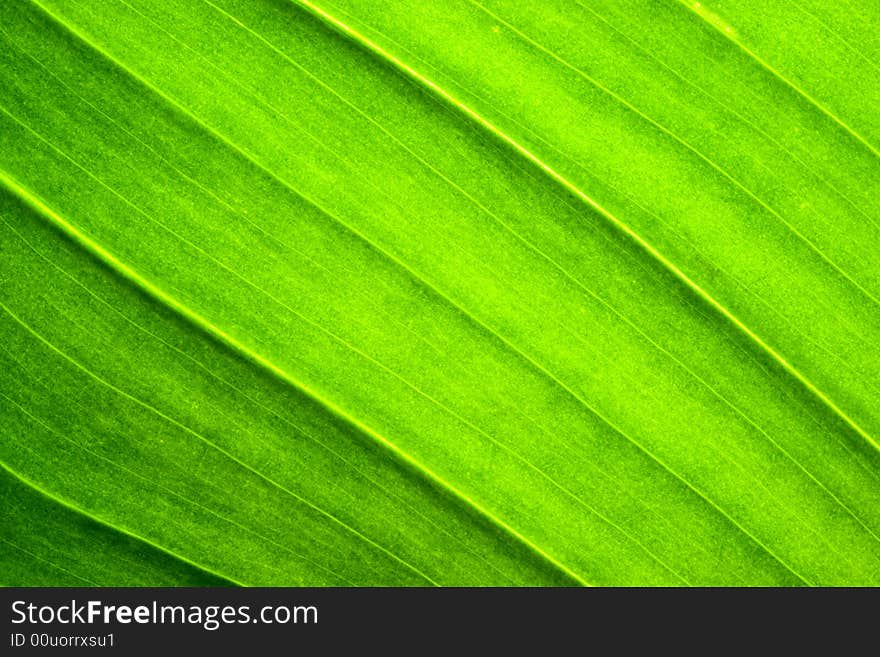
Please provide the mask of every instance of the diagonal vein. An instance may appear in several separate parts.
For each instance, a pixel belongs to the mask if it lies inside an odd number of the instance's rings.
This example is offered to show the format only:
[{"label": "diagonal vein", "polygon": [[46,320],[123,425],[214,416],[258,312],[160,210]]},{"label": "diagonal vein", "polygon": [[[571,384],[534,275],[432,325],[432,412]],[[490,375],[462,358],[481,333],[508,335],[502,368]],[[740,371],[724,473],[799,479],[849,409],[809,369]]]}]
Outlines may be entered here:
[{"label": "diagonal vein", "polygon": [[[715,263],[711,263],[715,269],[734,282],[767,310],[779,318],[786,326],[812,345],[834,358],[840,366],[852,371],[852,367],[847,361],[831,351],[824,345],[817,343],[814,338],[806,334],[785,315],[746,285],[735,275]],[[705,253],[689,239],[678,231],[654,211],[642,205],[625,191],[616,187],[611,181],[603,180],[604,185],[624,198],[630,203],[666,229],[693,252],[705,261],[711,262]],[[534,132],[527,126],[494,107],[492,109],[507,121],[529,134],[529,137],[553,152],[571,165],[585,172],[592,177],[600,177],[580,161],[576,160]],[[535,163],[512,147],[508,160],[511,165],[529,175],[549,175],[545,170],[535,166]],[[854,335],[868,344],[872,343],[842,318],[847,327]],[[488,101],[473,91],[467,91],[470,95],[491,106]],[[562,202],[574,209],[575,207],[568,199],[562,198]],[[581,204],[583,200],[566,188],[570,195],[574,197]],[[867,220],[876,225],[875,221],[865,214]],[[383,38],[393,42],[388,36],[383,34]],[[873,383],[869,381],[870,387],[877,389]],[[395,44],[405,52],[405,47]],[[852,202],[847,201],[863,214]],[[554,179],[556,183],[564,187],[559,181]],[[527,172],[524,165],[532,170]],[[676,277],[677,283],[683,282]],[[706,299],[700,299],[704,304]]]},{"label": "diagonal vein", "polygon": [[[325,334],[341,345],[389,374],[452,417],[479,433],[556,487],[638,545],[656,560],[660,561],[642,544],[540,469],[523,457],[413,384],[399,374],[323,326],[300,313],[214,258],[197,245],[184,238],[145,212],[48,141],[0,105],[0,110],[34,135],[141,215],[200,253],[209,260],[302,321]],[[53,218],[57,216],[51,209],[12,179],[0,171],[0,182],[45,214],[50,212]],[[229,144],[223,136],[217,135],[219,139]],[[119,261],[101,247],[114,261]],[[199,124],[207,130],[212,130],[203,124]]]},{"label": "diagonal vein", "polygon": [[[522,242],[548,260],[568,277],[571,278],[564,270],[538,250],[503,221],[496,215],[413,151],[374,119],[310,71],[294,60],[272,43],[233,16],[216,6],[208,0],[203,0],[222,15],[261,41],[274,52],[283,58],[320,86],[325,89],[381,131],[409,155],[452,187],[495,221],[501,225],[517,239]],[[191,52],[197,57],[215,70],[232,84],[238,87],[250,95],[258,102],[295,128],[303,132],[307,137],[334,157],[345,163],[350,164],[349,160],[328,147],[304,127],[296,124],[280,109],[274,106],[258,95],[254,91],[240,83],[178,38],[164,29],[124,0],[117,0],[122,4],[149,22],[177,43]],[[240,152],[248,159],[309,203],[326,215],[360,238],[365,239],[362,235],[300,191],[258,162],[255,158],[238,146],[230,142],[224,137],[220,135],[176,102],[165,97],[163,93],[155,89],[148,83],[138,78],[141,82],[199,123],[209,132],[231,147]],[[731,274],[719,268],[723,272],[754,297],[772,313],[779,315],[778,311],[750,289],[746,287]],[[171,168],[224,205],[228,207],[228,204],[217,196],[213,191],[206,188],[172,165],[168,163]],[[241,216],[244,220],[274,241],[295,251],[295,247],[283,243],[274,236],[265,232],[261,227],[253,223],[247,216]],[[846,369],[852,369],[851,365],[836,354],[830,351],[823,345],[815,345],[824,351]],[[371,181],[366,181],[369,185],[395,205],[398,203],[388,195],[387,191],[377,186]],[[815,344],[812,338],[803,334],[799,328],[791,324],[787,318],[780,315],[780,318],[805,339]],[[675,235],[697,253],[704,257],[701,251],[687,239],[676,232]],[[536,139],[540,140],[564,158],[569,159],[566,155],[545,142],[538,135],[533,135]],[[638,206],[659,222],[665,224],[664,220],[642,206]],[[511,164],[524,171],[517,160],[510,159]],[[40,62],[34,60],[50,74],[57,78],[55,74],[50,71]],[[860,212],[865,213],[840,194],[844,199]],[[582,164],[573,161],[573,165],[583,168]],[[570,207],[574,207],[566,199],[562,200]],[[147,144],[143,145],[152,152],[155,151]],[[372,246],[384,253],[380,248],[370,242]],[[112,118],[107,117],[112,123],[117,124]],[[87,104],[93,107],[89,101],[82,99]],[[25,52],[26,57],[33,58],[30,54]],[[98,112],[106,116],[101,110],[94,108]],[[130,134],[127,130],[120,127],[125,133]],[[139,138],[132,136],[136,140],[143,143]],[[156,154],[161,160],[166,161],[160,155]],[[864,339],[864,335],[858,334],[859,338]],[[669,230],[675,232],[673,228],[667,226]],[[638,205],[631,197],[630,201]],[[66,88],[66,83],[59,80]],[[580,287],[584,285],[575,281]],[[866,214],[868,220],[874,222]],[[126,72],[132,73],[123,67]],[[112,60],[118,65],[118,61]],[[73,91],[80,98],[79,94]],[[310,258],[304,256],[312,262]]]},{"label": "diagonal vein", "polygon": [[67,235],[118,274],[135,285],[206,333],[233,350],[319,403],[329,411],[372,439],[437,486],[447,491],[489,520],[493,524],[522,543],[574,581],[583,585],[590,585],[583,579],[464,493],[405,452],[389,440],[316,391],[301,382],[272,362],[252,350],[184,304],[157,287],[118,259],[96,242],[55,213],[43,203],[0,172],[0,181],[21,197]]},{"label": "diagonal vein", "polygon": [[774,137],[755,124],[730,105],[715,96],[698,84],[684,76],[681,72],[659,57],[616,26],[607,18],[579,0],[575,0],[576,5],[586,11],[635,48],[638,52],[647,57],[669,72],[679,80],[734,116],[745,125],[759,134],[781,151],[798,163],[802,168],[830,189],[839,197],[868,220],[874,226],[880,228],[876,219],[870,215],[828,180],[824,178],[799,156],[789,150]]},{"label": "diagonal vein", "polygon": [[[681,578],[652,552],[637,539],[625,530],[582,500],[577,496],[520,455],[459,415],[419,389],[385,366],[332,333],[304,317],[294,310],[288,307],[261,289],[254,287],[259,291],[292,313],[339,341],[348,348],[360,355],[397,378],[410,387],[416,392],[454,417],[487,438],[494,444],[501,448],[525,465],[547,480],[557,488],[583,506],[641,548],[650,557],[672,573]],[[529,357],[521,352],[499,335],[474,318],[471,318],[484,329],[488,331],[496,338],[502,341],[532,365],[571,395],[593,414],[625,439],[631,442],[653,460],[670,473],[722,515],[738,529],[785,567],[798,576],[801,577],[786,564],[771,550],[735,520],[701,491],[694,486],[630,436],[606,417],[600,413],[585,400],[553,375]],[[100,257],[110,262],[112,267],[117,268],[113,263],[117,263],[128,271],[132,271],[90,238],[79,231],[59,216],[41,201],[35,197],[13,180],[9,179],[6,175],[0,172],[0,182],[5,183],[8,187],[41,213],[49,218],[66,231],[74,231],[74,237],[80,243],[86,246],[91,251],[100,253]],[[165,303],[177,309],[177,305],[186,310],[187,315],[198,316],[195,312],[181,304],[151,284],[146,282],[151,288],[150,292],[155,296],[159,296]],[[210,327],[208,330],[219,335],[223,331],[199,316],[200,320]],[[121,196],[119,197],[137,211],[143,213],[139,209]],[[20,121],[0,106],[0,110],[21,123]],[[137,280],[145,281],[140,275],[133,273]],[[410,271],[406,266],[395,259],[398,264]],[[324,398],[316,397],[321,403],[325,403]],[[260,357],[260,362],[269,363],[264,358]],[[23,123],[21,124],[32,132],[34,132]],[[65,157],[75,164],[69,157],[61,153]],[[228,270],[222,263],[216,263]],[[464,312],[461,308],[455,305],[459,311]],[[87,170],[83,169],[88,175],[92,175]],[[199,247],[186,242],[197,249]],[[272,368],[277,368],[274,364],[270,364]],[[234,345],[241,345],[236,340]],[[232,339],[224,333],[225,338]],[[241,350],[248,348],[240,346]],[[247,280],[241,279],[250,285]],[[308,389],[302,386],[303,391]],[[41,138],[35,131],[34,134]],[[102,185],[107,186],[99,180]],[[211,258],[207,253],[205,256]],[[286,378],[290,376],[285,373]],[[372,432],[371,428],[366,430]],[[299,387],[302,384],[296,383]],[[152,221],[156,221],[147,216]]]},{"label": "diagonal vein", "polygon": [[[41,557],[17,544],[0,536],[0,541],[14,549],[28,556],[37,561],[44,563],[61,572],[85,583],[87,586],[96,587],[100,586],[100,584],[75,573],[59,565],[48,559]],[[8,469],[5,469],[6,472],[11,475]]]},{"label": "diagonal vein", "polygon": [[[637,538],[554,479],[521,455],[408,381],[399,374],[360,350],[335,334],[296,311],[216,260],[197,246],[186,240],[151,217],[100,180],[5,109],[0,106],[0,111],[5,113],[122,200],[136,211],[200,252],[215,263],[305,322],[326,334],[347,348],[395,377],[418,394],[456,419],[480,434],[551,484],[639,547],[652,559],[683,581],[683,577],[674,571]],[[778,557],[705,495],[611,421],[559,379],[490,328],[469,314],[422,279],[419,279],[434,292],[451,304],[460,312],[465,314],[473,321],[524,359],[541,373],[549,378],[585,407],[588,411],[625,439],[632,443],[653,460],[683,483],[754,541],[760,545],[778,561]],[[7,185],[34,206],[34,202],[42,213],[54,213],[38,199],[35,198],[15,181],[7,180]],[[418,279],[418,275],[407,266],[389,254],[381,252]],[[240,150],[220,135],[216,136],[237,150]],[[369,242],[368,238],[348,227],[365,241]],[[207,130],[211,131],[210,127],[200,124]],[[0,182],[5,177],[0,172]],[[267,171],[271,175],[277,179],[275,175]]]},{"label": "diagonal vein", "polygon": [[514,25],[486,8],[475,0],[467,0],[489,16],[503,24],[521,39],[555,60],[631,111],[669,137],[683,146],[731,182],[751,199],[779,221],[803,242],[827,264],[858,290],[874,303],[880,306],[880,301],[864,288],[805,235],[792,225],[777,211],[710,157],[680,137],[667,127],[653,119],[627,100],[610,89],[542,44],[536,41]]},{"label": "diagonal vein", "polygon": [[[360,539],[394,559],[430,583],[436,585],[433,580],[416,568],[332,514],[297,494],[245,463],[204,436],[144,401],[126,392],[87,368],[47,340],[9,309],[4,303],[0,302],[0,308],[34,337],[85,374],[116,393],[153,413],[201,441],[230,460],[274,487],[305,505]],[[4,177],[0,173],[0,181]]]},{"label": "diagonal vein", "polygon": [[674,0],[676,4],[685,8],[697,16],[731,43],[735,45],[774,77],[794,91],[822,113],[832,120],[842,129],[876,156],[880,158],[880,151],[830,110],[800,87],[786,77],[769,63],[749,48],[742,42],[710,20],[691,3],[684,0]]},{"label": "diagonal vein", "polygon": [[[502,139],[506,138],[502,135],[498,135],[502,137]],[[509,143],[513,141],[511,140],[509,140]],[[599,206],[597,206],[595,207],[598,209],[601,209],[597,207]],[[546,171],[544,172],[549,173],[549,171]],[[552,173],[551,176],[552,178]],[[451,97],[450,96],[450,98],[451,98]],[[513,145],[513,144],[512,143],[512,145]],[[533,163],[534,163],[534,162],[533,161]],[[294,189],[294,191],[295,191],[295,190]],[[583,200],[583,199],[582,198],[582,200]]]},{"label": "diagonal vein", "polygon": [[242,583],[234,580],[228,576],[220,574],[212,570],[128,530],[106,521],[55,495],[16,471],[4,462],[0,461],[0,467],[10,475],[42,496],[59,505],[102,526],[147,545],[177,560],[236,586],[246,586]]},{"label": "diagonal vein", "polygon": [[880,66],[867,56],[859,49],[851,44],[830,26],[818,17],[797,3],[793,3],[793,6],[799,11],[808,16],[830,34],[832,35],[852,53],[864,61],[876,70],[880,71]]},{"label": "diagonal vein", "polygon": [[[101,454],[91,450],[61,433],[13,399],[0,391],[0,397],[5,399],[31,420],[58,438],[94,458],[105,462],[112,467],[146,483],[158,487],[173,497],[202,510],[222,521],[277,547],[299,559],[353,586],[354,584],[340,574],[313,561],[293,550],[288,546],[280,543],[232,519],[225,516],[193,499],[187,497],[163,484],[150,479],[131,469]],[[43,338],[22,322],[0,303],[0,306],[27,330],[38,339]],[[28,372],[27,368],[14,357],[9,351],[4,349],[10,357],[24,372]],[[217,488],[216,484],[194,476],[195,480],[212,488]],[[61,356],[77,367],[76,362],[62,353]],[[38,385],[48,389],[46,382],[38,381]],[[55,348],[47,342],[44,342],[50,349]],[[228,492],[220,489],[221,493],[226,494]],[[26,451],[32,451],[26,446]]]},{"label": "diagonal vein", "polygon": [[648,123],[684,147],[723,176],[761,207],[779,221],[822,260],[873,303],[880,306],[880,301],[860,284],[847,272],[818,247],[814,242],[801,232],[775,209],[718,163],[667,127],[649,116],[630,102],[588,74],[533,38],[505,19],[486,8],[476,0],[467,0],[473,5],[495,20],[504,25],[520,39],[553,59],[582,78]]},{"label": "diagonal vein", "polygon": [[422,518],[436,529],[450,537],[496,572],[508,579],[507,574],[500,571],[482,555],[474,552],[463,543],[459,537],[453,535],[446,529],[436,524],[433,520],[386,488],[363,472],[318,437],[246,393],[231,382],[222,377],[198,360],[136,322],[85,285],[64,269],[41,253],[1,216],[0,218],[10,229],[32,251],[47,263],[97,301],[108,308],[137,330],[154,339],[181,356],[220,383],[234,391],[278,420],[313,442],[344,464],[359,476],[393,499],[399,502],[412,513]]}]

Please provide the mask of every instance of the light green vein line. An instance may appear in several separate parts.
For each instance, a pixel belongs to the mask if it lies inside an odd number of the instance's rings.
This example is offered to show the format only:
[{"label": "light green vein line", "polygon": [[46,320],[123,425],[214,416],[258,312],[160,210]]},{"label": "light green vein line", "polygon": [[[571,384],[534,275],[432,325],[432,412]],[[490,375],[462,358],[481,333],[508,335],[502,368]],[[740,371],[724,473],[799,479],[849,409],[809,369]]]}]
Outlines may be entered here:
[{"label": "light green vein line", "polygon": [[[462,309],[454,302],[447,298],[447,302],[448,301],[460,311],[469,317],[471,320],[480,325],[494,335],[503,342],[510,348],[521,356],[537,369],[540,373],[547,376],[556,383],[558,384],[567,392],[580,402],[589,410],[613,429],[618,433],[641,449],[647,454],[661,465],[671,472],[680,479],[682,478],[667,467],[663,464],[650,453],[643,449],[641,445],[623,432],[606,418],[600,414],[584,400],[579,396],[574,393],[566,386],[554,376],[550,373],[546,371],[543,367],[533,361],[527,356],[521,352],[514,346],[510,344],[501,336],[496,333],[490,328],[484,325],[477,319]],[[760,431],[776,448],[783,452],[784,455],[803,471],[817,484],[822,488],[825,493],[829,494],[834,501],[839,505],[853,518],[873,535],[873,534],[861,520],[856,516],[835,496],[831,494],[829,490],[807,471],[803,467],[803,466],[794,459],[786,452],[779,447],[765,432],[740,411],[737,409],[725,399],[722,397],[720,397],[724,402],[750,423],[754,427]],[[404,264],[399,262],[392,256],[385,254],[393,260],[397,261],[400,265],[409,271],[417,278],[430,287],[441,296],[444,296],[432,286],[425,280],[416,273],[411,270]],[[719,396],[717,392],[709,386],[710,391],[712,391],[715,396]],[[732,520],[726,513],[725,516],[728,520]],[[694,489],[697,493],[701,495],[705,499],[704,495]],[[749,537],[755,539],[751,535],[746,532]],[[686,481],[682,480],[685,483],[690,487],[690,486]],[[701,383],[705,384],[705,381],[700,380]],[[565,275],[566,272],[563,269],[562,271]],[[308,74],[308,70],[304,72]],[[346,103],[345,99],[341,99]],[[389,134],[389,136],[393,138],[393,136]],[[489,215],[494,216],[490,212]],[[321,81],[316,79],[319,83]],[[381,250],[378,246],[377,249]],[[737,526],[742,529],[738,524]],[[576,279],[574,282],[577,283]],[[611,310],[614,311],[613,307]],[[661,349],[664,353],[666,352]],[[430,165],[426,165],[430,167],[431,169]],[[245,25],[244,27],[247,29]],[[502,225],[504,225],[502,221]],[[715,507],[714,503],[712,503]],[[571,278],[571,276],[568,277]],[[589,290],[586,291],[589,292]]]},{"label": "light green vein line", "polygon": [[837,124],[876,156],[880,157],[880,150],[874,147],[841,119],[805,91],[784,76],[776,69],[734,36],[706,18],[693,4],[684,0],[674,0],[676,4],[684,7],[694,14],[728,40],[739,48],[768,72],[793,90]]},{"label": "light green vein line", "polygon": [[4,538],[0,537],[0,541],[8,545],[14,549],[26,555],[39,562],[44,563],[57,570],[63,573],[81,581],[92,587],[98,587],[100,584],[77,574],[59,565],[48,559],[42,557],[26,549],[15,543]]},{"label": "light green vein line", "polygon": [[[492,334],[493,337],[497,338],[501,337],[496,334],[492,330],[481,323],[473,317],[471,316],[449,299],[444,296],[435,289],[434,288],[430,286],[430,284],[426,281],[410,270],[404,265],[393,258],[387,254],[386,255],[383,251],[383,255],[392,259],[395,263],[397,265],[401,267],[411,275],[412,275],[420,282],[433,292],[437,294],[439,296],[445,301],[451,304],[456,310],[464,315],[467,319],[471,321],[475,321],[475,323],[483,329],[487,331]],[[588,510],[595,513],[595,511],[588,505],[584,504],[584,502],[579,498],[569,491],[561,487],[560,487],[565,493],[575,498],[579,503],[584,505]],[[600,473],[607,477],[612,481],[616,483],[617,483],[615,478],[609,475],[600,468],[594,464],[592,464]],[[608,521],[611,525],[618,529],[621,529],[622,533],[624,533],[631,540],[638,543],[637,541],[624,531],[620,528],[617,528],[612,522]],[[546,374],[543,369],[537,367],[537,371],[543,375],[547,375]],[[578,401],[584,404],[583,400],[582,400],[575,396],[574,398]],[[563,442],[564,445],[569,449],[571,449],[571,446]],[[517,355],[521,355],[517,349],[513,348],[517,354]],[[559,439],[555,436],[550,435],[548,432],[548,436],[550,436],[554,438],[555,439]],[[701,549],[701,550],[705,550],[701,546],[697,544],[697,547]],[[339,220],[337,219],[331,215],[327,215],[334,219],[334,220]],[[532,362],[527,360],[529,359],[525,359],[529,362],[530,365],[534,365]],[[589,409],[593,413],[593,409],[588,406],[588,411]],[[14,230],[16,229],[10,227],[17,235],[18,233]],[[477,430],[486,435],[486,434],[477,428]],[[547,433],[546,431],[542,429],[543,433]],[[25,243],[27,243],[27,241],[22,238]],[[566,392],[571,393],[566,388]],[[440,406],[446,410],[441,404]],[[600,419],[604,420],[600,415]],[[553,483],[558,486],[559,485],[554,482]],[[362,236],[358,235],[359,237],[364,238]],[[323,445],[324,444],[319,442],[319,444]],[[556,383],[555,379],[553,383]],[[641,504],[643,503],[639,502],[637,503]],[[505,343],[506,346],[510,346],[508,345]],[[54,263],[49,263],[53,264],[54,267]],[[378,250],[378,247],[374,247],[377,248]],[[600,517],[602,517],[601,514]],[[129,321],[131,320],[126,320]]]},{"label": "light green vein line", "polygon": [[[0,392],[0,396],[8,401],[34,422],[61,440],[99,460],[106,462],[112,467],[121,471],[149,484],[157,487],[188,504],[203,510],[216,518],[279,548],[289,553],[299,560],[307,563],[353,586],[354,584],[338,573],[315,562],[296,552],[287,546],[277,542],[235,521],[196,501],[186,497],[165,485],[149,479],[135,471],[120,464],[105,456],[93,451],[62,434],[4,393]],[[7,309],[7,313],[35,337],[75,366],[95,378],[91,373],[55,348],[24,323],[19,320]],[[195,480],[217,490],[222,494],[229,494],[212,483],[200,478],[194,477]],[[11,360],[25,372],[30,374],[29,370],[4,348],[10,356]],[[44,388],[48,387],[44,382],[38,381]]]},{"label": "light green vein line", "polygon": [[438,85],[371,40],[307,0],[290,0],[321,20],[389,63],[419,84],[431,91],[519,153],[572,194],[604,217],[647,252],[700,298],[722,315],[776,361],[786,371],[803,385],[836,414],[855,432],[880,452],[880,444],[782,356],[654,247],[626,224],[541,159],[474,110],[457,99]]},{"label": "light green vein line", "polygon": [[51,501],[110,530],[120,533],[149,546],[181,562],[234,585],[242,587],[247,585],[214,571],[130,531],[107,522],[95,516],[46,490],[23,475],[14,470],[4,462],[0,460],[0,467],[15,478]]},{"label": "light green vein line", "polygon": [[[742,283],[733,275],[713,263],[713,266],[730,278],[771,312],[781,318],[792,329],[813,345],[822,350],[833,358],[843,367],[851,371],[854,371],[851,365],[846,361],[823,345],[818,344],[810,337],[804,334],[802,330],[791,323],[789,319],[781,314],[777,309]],[[650,210],[642,206],[626,193],[616,188],[608,182],[602,181],[611,189],[624,196],[627,200],[646,213],[659,223],[663,225],[673,234],[693,251],[708,262],[711,262],[700,249],[689,240],[680,234],[661,217]],[[508,120],[530,134],[534,138],[569,162],[573,165],[585,171],[591,175],[596,175],[580,162],[574,160],[538,135],[532,132],[528,127],[523,125],[500,112],[498,112]],[[326,149],[326,147],[312,135],[303,128],[298,127],[289,120],[284,113],[264,101],[250,90],[233,80],[233,83],[252,94],[256,99],[300,130],[318,144]],[[312,78],[319,84],[328,88],[328,90],[337,95],[335,91],[298,64],[281,51],[278,51],[280,55],[284,56],[295,66],[299,68],[307,75]],[[509,158],[509,162],[520,170],[526,172],[516,159]],[[861,339],[866,339],[862,335],[853,329],[847,321],[847,327]],[[565,204],[574,209],[574,207],[567,199],[562,199]],[[212,63],[200,55],[197,55],[209,65],[214,66]],[[343,161],[348,162],[328,149],[326,150]],[[293,191],[302,196],[308,201],[314,203],[295,189]],[[256,37],[264,41],[266,41],[260,34],[254,33]],[[375,188],[382,194],[388,195],[380,188]],[[266,42],[270,47],[276,50],[278,49],[270,43]],[[476,94],[471,94],[475,97],[487,102]],[[348,103],[348,101],[340,96],[337,96],[344,102]],[[871,218],[865,215],[872,224],[875,223]],[[395,137],[389,133],[386,133],[393,139],[397,141]],[[173,35],[168,35],[173,39],[179,42]],[[372,120],[369,116],[365,114],[365,118]],[[360,110],[352,105],[356,112]],[[390,40],[387,35],[383,35],[383,37]],[[873,384],[869,384],[873,388],[877,388]],[[855,206],[854,206],[860,212],[865,213]],[[246,29],[250,29],[246,26],[242,25]],[[530,166],[535,163],[529,162]],[[119,0],[124,3],[126,0]],[[224,77],[228,77],[224,72]],[[376,124],[380,129],[384,129]],[[847,202],[853,203],[847,199]],[[187,47],[186,44],[181,44]],[[607,239],[607,236],[602,235]]]},{"label": "light green vein line", "polygon": [[149,336],[185,358],[214,379],[232,390],[291,428],[309,439],[348,467],[355,473],[387,495],[400,503],[407,509],[427,522],[433,527],[459,543],[466,550],[485,563],[488,567],[509,580],[509,575],[501,571],[481,554],[475,552],[446,529],[436,524],[433,520],[364,473],[317,437],[248,394],[207,367],[203,363],[131,319],[68,272],[40,252],[0,215],[0,218],[15,235],[34,253],[93,298],[116,314],[139,331]]},{"label": "light green vein line", "polygon": [[[293,493],[232,456],[201,435],[166,415],[157,409],[116,387],[93,372],[62,351],[29,326],[0,301],[0,307],[34,337],[69,363],[99,383],[150,411],[201,440],[238,464],[309,507],[341,525],[346,529],[412,569],[416,570],[394,555],[363,536],[328,513],[301,497]],[[257,533],[238,523],[223,517],[204,506],[177,494],[172,490],[159,484],[165,490],[184,500],[208,511],[214,515],[279,547],[314,566],[323,570],[353,586],[354,584],[339,573],[324,567],[285,546]],[[147,480],[137,473],[74,443],[72,443],[81,449],[141,479]],[[59,435],[54,430],[19,404],[1,392],[0,396],[7,398],[27,415],[56,435]]]},{"label": "light green vein line", "polygon": [[212,190],[207,188],[167,160],[150,145],[138,137],[79,93],[41,61],[25,50],[11,38],[10,34],[0,24],[0,32],[12,47],[33,62],[49,75],[61,86],[75,96],[96,113],[108,120],[115,127],[132,139],[136,141],[163,163],[180,176],[232,212],[239,218],[274,242],[291,250],[314,266],[324,269],[326,268],[306,254],[286,243],[281,242],[248,217],[221,198]]},{"label": "light green vein line", "polygon": [[66,90],[76,97],[97,114],[101,115],[116,128],[141,145],[163,163],[180,176],[232,212],[240,219],[280,245],[290,249],[315,266],[325,269],[322,265],[303,252],[288,244],[279,241],[260,226],[219,196],[212,190],[206,187],[170,162],[151,146],[133,133],[82,95],[45,64],[13,40],[10,34],[0,24],[0,32],[12,47],[37,65]]},{"label": "light green vein line", "polygon": [[101,246],[58,215],[4,174],[0,172],[0,180],[38,211],[50,218],[66,234],[122,276],[206,332],[300,391],[314,399],[334,414],[359,430],[390,451],[398,458],[430,480],[437,486],[448,491],[480,513],[492,523],[521,542],[575,582],[585,586],[590,584],[485,508],[439,476],[377,432],[322,395],[297,380],[270,361],[253,351],[213,324],[145,279]]},{"label": "light green vein line", "polygon": [[[623,195],[627,200],[661,224],[694,253],[727,277],[769,311],[783,321],[788,328],[835,360],[842,367],[858,375],[850,363],[824,345],[818,343],[794,324],[774,306],[761,297],[732,274],[723,268],[714,264],[695,244],[679,233],[659,216],[650,210],[642,206],[626,194],[604,182],[611,189]],[[534,138],[576,167],[592,175],[590,170],[533,133]],[[507,162],[529,176],[535,173],[525,170],[524,165],[534,168],[532,163],[522,158],[518,158],[521,162],[511,158]],[[852,333],[866,344],[872,344],[859,332],[845,322]],[[632,263],[646,273],[651,271],[644,262],[634,259]],[[620,245],[603,233],[599,234],[615,249],[621,249]],[[560,198],[561,202],[575,211],[580,210],[567,198]],[[528,132],[528,128],[505,116],[504,117]],[[874,382],[868,382],[869,387],[876,391],[880,389]],[[716,312],[711,306],[706,306],[707,311]],[[670,286],[663,282],[663,287],[671,291]],[[707,315],[695,310],[702,318]],[[739,347],[745,353],[744,347]]]},{"label": "light green vein line", "polygon": [[835,271],[876,305],[880,306],[880,301],[856,281],[813,242],[790,223],[777,211],[716,162],[666,127],[643,112],[624,98],[526,34],[500,16],[492,12],[475,0],[467,1],[506,27],[523,41],[555,60],[628,109],[685,148],[726,178],[755,202],[779,221]]},{"label": "light green vein line", "polygon": [[[7,400],[30,419],[61,440],[99,460],[103,461],[112,467],[160,489],[185,503],[202,510],[237,529],[252,535],[289,553],[299,560],[307,563],[354,587],[352,582],[339,573],[327,568],[284,545],[232,519],[225,516],[195,500],[182,495],[173,489],[159,482],[151,480],[137,472],[103,455],[88,448],[56,430],[6,394],[0,391],[0,397]],[[93,378],[92,373],[56,349],[23,322],[17,320],[26,330],[48,347]],[[195,481],[215,490],[222,497],[228,497],[228,490],[222,488],[213,482],[191,475]],[[6,347],[0,346],[14,363],[24,372],[30,375],[29,369],[22,363]],[[33,377],[36,384],[50,391],[49,385],[38,377]],[[78,400],[74,402],[82,409],[82,405]],[[17,318],[7,310],[13,319]],[[77,324],[80,329],[85,328]],[[325,543],[321,545],[331,547]]]},{"label": "light green vein line", "polygon": [[859,49],[852,45],[838,33],[818,17],[801,6],[793,2],[793,6],[802,13],[808,16],[826,31],[833,36],[851,52],[863,60],[876,70],[880,71],[880,66],[868,57]]},{"label": "light green vein line", "polygon": [[[50,349],[92,378],[124,397],[148,410],[200,440],[243,468],[327,518],[360,539],[389,556],[414,572],[433,585],[438,585],[434,581],[415,567],[364,535],[335,516],[298,495],[240,460],[205,437],[147,403],[113,385],[81,364],[49,342],[28,325],[1,301],[0,307],[18,323]],[[11,187],[15,184],[0,172],[0,182]],[[334,572],[335,576],[342,577]]]},{"label": "light green vein line", "polygon": [[[854,371],[848,362],[806,334],[787,317],[742,282],[733,274],[712,262],[701,249],[652,210],[643,206],[625,191],[616,187],[609,181],[603,180],[581,162],[568,155],[523,124],[507,115],[478,94],[468,90],[469,95],[487,104],[499,115],[528,134],[534,140],[553,152],[573,166],[600,180],[607,188],[619,194],[638,209],[644,212],[678,239],[703,260],[735,283],[770,312],[780,318],[788,327],[806,340],[812,345],[833,357],[842,367]],[[534,176],[534,172],[527,172],[523,164],[535,169],[533,162],[513,150],[507,161],[519,170]],[[842,318],[850,332],[863,341],[872,345],[846,319]],[[370,29],[412,56],[411,52],[374,28]],[[560,199],[569,207],[576,209],[569,199]],[[603,234],[603,238],[617,247],[618,245]],[[636,264],[646,271],[645,264]],[[537,169],[542,175],[546,175],[545,171]],[[575,197],[579,204],[583,200]],[[877,388],[872,383],[871,388]]]},{"label": "light green vein line", "polygon": [[[576,5],[588,12],[619,36],[623,38],[642,54],[649,58],[668,71],[678,79],[720,107],[734,116],[745,125],[763,137],[779,150],[798,163],[803,169],[830,189],[844,201],[863,216],[874,226],[880,228],[880,223],[828,180],[812,169],[810,165],[786,147],[771,135],[753,123],[743,115],[696,83],[690,80],[681,73],[623,31],[606,18],[579,0],[575,0]],[[761,164],[766,170],[773,172],[762,160]]]}]

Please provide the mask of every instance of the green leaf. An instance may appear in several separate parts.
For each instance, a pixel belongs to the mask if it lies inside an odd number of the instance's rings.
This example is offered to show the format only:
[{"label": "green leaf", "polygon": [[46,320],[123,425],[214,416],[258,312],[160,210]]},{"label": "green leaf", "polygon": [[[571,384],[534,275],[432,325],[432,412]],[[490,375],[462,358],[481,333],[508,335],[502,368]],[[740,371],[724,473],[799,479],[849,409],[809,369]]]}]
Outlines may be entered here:
[{"label": "green leaf", "polygon": [[13,0],[0,3],[0,379],[3,584],[205,585],[880,585],[880,130],[880,12],[874,4],[640,1],[412,0]]}]

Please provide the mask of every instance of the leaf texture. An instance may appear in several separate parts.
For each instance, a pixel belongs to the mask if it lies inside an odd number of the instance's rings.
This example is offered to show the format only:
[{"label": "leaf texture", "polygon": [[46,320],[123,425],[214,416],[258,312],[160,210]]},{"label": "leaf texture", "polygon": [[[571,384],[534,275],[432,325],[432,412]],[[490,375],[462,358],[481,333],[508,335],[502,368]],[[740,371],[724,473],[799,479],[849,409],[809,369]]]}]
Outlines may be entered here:
[{"label": "leaf texture", "polygon": [[880,576],[880,287],[880,88],[875,7],[802,0],[798,3],[469,0],[256,0],[13,0],[0,4],[0,301],[4,584],[374,585],[879,585]]}]

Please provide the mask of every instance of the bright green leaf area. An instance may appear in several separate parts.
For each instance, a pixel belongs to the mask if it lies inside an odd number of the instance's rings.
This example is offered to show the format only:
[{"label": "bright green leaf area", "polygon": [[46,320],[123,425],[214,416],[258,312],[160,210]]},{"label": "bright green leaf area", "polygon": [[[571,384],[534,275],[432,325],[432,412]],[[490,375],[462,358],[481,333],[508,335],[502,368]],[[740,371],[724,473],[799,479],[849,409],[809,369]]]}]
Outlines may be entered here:
[{"label": "bright green leaf area", "polygon": [[852,2],[485,0],[5,0],[0,7],[0,583],[8,585],[880,585],[880,4]]}]

